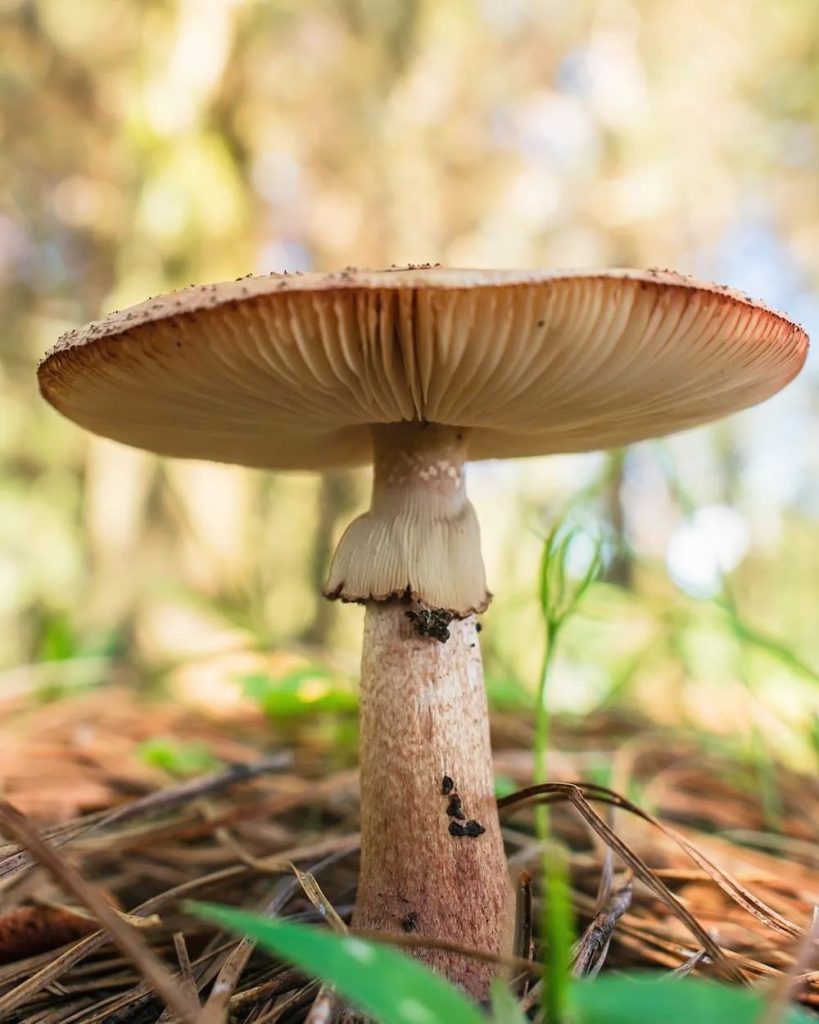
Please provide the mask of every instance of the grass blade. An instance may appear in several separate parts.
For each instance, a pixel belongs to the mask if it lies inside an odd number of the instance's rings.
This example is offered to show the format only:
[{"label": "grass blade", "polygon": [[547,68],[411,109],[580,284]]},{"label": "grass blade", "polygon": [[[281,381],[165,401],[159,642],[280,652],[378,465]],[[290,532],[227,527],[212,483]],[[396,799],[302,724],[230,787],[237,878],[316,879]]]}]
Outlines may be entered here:
[{"label": "grass blade", "polygon": [[190,903],[186,906],[195,915],[218,924],[225,929],[254,938],[266,950],[297,966],[309,974],[335,986],[339,992],[363,1010],[385,1024],[486,1024],[486,1019],[471,1002],[447,982],[419,963],[392,949],[357,937],[337,935],[326,930],[206,903]]},{"label": "grass blade", "polygon": [[519,1004],[507,987],[502,981],[496,980],[493,984],[491,990],[491,1001],[494,1024],[527,1024],[527,1020]]},{"label": "grass blade", "polygon": [[[633,1024],[637,1021],[654,1021],[671,1024],[757,1024],[764,1007],[762,997],[747,989],[726,986],[703,979],[677,979],[656,976],[636,977],[610,975],[588,982],[579,982],[572,986],[572,1006],[577,1024]],[[792,1007],[782,1019],[782,1024],[807,1024],[812,1018]]]}]

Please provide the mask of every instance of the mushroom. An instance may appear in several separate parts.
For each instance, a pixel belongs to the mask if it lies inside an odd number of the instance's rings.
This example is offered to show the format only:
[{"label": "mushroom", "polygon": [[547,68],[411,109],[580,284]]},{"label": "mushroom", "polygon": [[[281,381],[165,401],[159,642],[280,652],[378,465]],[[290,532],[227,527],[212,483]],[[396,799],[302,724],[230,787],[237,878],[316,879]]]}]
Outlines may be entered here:
[{"label": "mushroom", "polygon": [[[425,266],[391,271],[249,277],[230,283],[188,288],[108,316],[64,335],[38,368],[42,395],[66,416],[97,434],[169,456],[215,460],[277,470],[315,470],[373,462],[372,505],[344,533],[330,567],[325,596],[366,605],[360,698],[361,872],[354,922],[359,928],[397,933],[403,930],[496,954],[509,952],[511,896],[493,788],[489,727],[476,618],[489,605],[476,514],[466,494],[464,466],[468,459],[508,458],[607,448],[692,427],[764,400],[794,378],[806,357],[807,337],[799,327],[741,294],[664,271],[568,272],[459,270]],[[477,998],[486,997],[493,965],[435,948],[418,954]]]}]

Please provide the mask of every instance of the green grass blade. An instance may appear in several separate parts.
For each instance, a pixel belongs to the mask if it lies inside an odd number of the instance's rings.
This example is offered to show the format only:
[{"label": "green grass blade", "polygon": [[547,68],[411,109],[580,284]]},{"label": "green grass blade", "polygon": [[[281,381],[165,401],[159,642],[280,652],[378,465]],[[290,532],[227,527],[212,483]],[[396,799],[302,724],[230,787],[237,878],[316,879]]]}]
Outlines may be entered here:
[{"label": "green grass blade", "polygon": [[505,983],[497,979],[492,985],[491,992],[491,1002],[493,1013],[493,1024],[527,1024],[527,1020],[517,1001],[511,993]]},{"label": "green grass blade", "polygon": [[385,1024],[486,1024],[486,1019],[473,1004],[450,984],[416,961],[391,948],[351,936],[341,936],[326,930],[206,903],[189,903],[185,906],[192,913],[239,935],[249,935],[268,951],[297,966],[310,975],[332,984],[343,995],[365,1012]]},{"label": "green grass blade", "polygon": [[[726,986],[702,979],[674,979],[649,975],[645,977],[605,976],[592,981],[576,983],[571,988],[571,1000],[576,1024],[633,1024],[640,1021],[676,1024],[758,1024],[765,1004],[759,995],[747,989]],[[794,1007],[783,1016],[781,1024],[807,1024],[811,1018]]]},{"label": "green grass blade", "polygon": [[[575,612],[586,593],[598,577],[602,566],[602,537],[589,535],[578,526],[565,521],[553,527],[545,541],[540,564],[539,593],[545,636],[544,656],[536,695],[534,753],[534,782],[540,784],[546,782],[546,762],[549,743],[549,715],[546,701],[557,643],[563,626]],[[542,864],[546,893],[542,919],[543,956],[547,970],[545,986],[546,1019],[552,1024],[562,1024],[567,1020],[570,1000],[570,965],[573,925],[567,864],[561,851],[548,846]],[[571,549],[577,540],[587,536],[592,543],[590,560],[580,576],[572,577],[569,572]],[[550,837],[548,807],[541,805],[535,808],[535,829],[538,840],[545,843]]]},{"label": "green grass blade", "polygon": [[571,1001],[571,957],[574,934],[574,926],[571,902],[571,888],[566,857],[563,850],[551,845],[543,856],[543,874],[546,886],[542,924],[544,938],[544,956],[546,968],[545,991],[546,1020],[551,1024],[563,1024],[570,1019],[569,1012]]}]

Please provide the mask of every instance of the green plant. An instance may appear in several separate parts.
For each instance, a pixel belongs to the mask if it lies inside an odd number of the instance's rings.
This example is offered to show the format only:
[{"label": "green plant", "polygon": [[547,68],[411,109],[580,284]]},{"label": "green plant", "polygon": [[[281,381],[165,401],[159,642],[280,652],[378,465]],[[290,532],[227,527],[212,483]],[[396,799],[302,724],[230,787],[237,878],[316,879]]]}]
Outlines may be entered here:
[{"label": "green plant", "polygon": [[[547,705],[548,685],[552,672],[558,639],[563,629],[598,576],[602,567],[603,547],[602,538],[591,534],[579,525],[563,520],[555,525],[546,537],[541,558],[539,576],[539,601],[545,629],[545,645],[536,698],[535,755],[534,780],[537,785],[546,782],[546,759],[549,737],[549,721]],[[580,553],[583,563],[578,572],[573,572],[571,563]],[[584,544],[587,550],[583,552],[579,550]]]},{"label": "green plant", "polygon": [[278,955],[310,974],[336,987],[338,991],[366,1013],[387,1024],[483,1024],[485,1019],[476,1006],[445,980],[394,949],[352,936],[343,936],[324,930],[209,904],[188,904],[190,911],[238,934],[249,934],[267,951]]},{"label": "green plant", "polygon": [[357,696],[348,688],[325,666],[312,664],[297,667],[279,676],[256,674],[245,677],[242,682],[245,694],[258,703],[262,710],[272,718],[293,718],[310,713],[330,713],[353,712],[358,708]]},{"label": "green plant", "polygon": [[[636,1024],[641,1020],[669,1024],[761,1024],[766,1004],[759,994],[751,990],[695,978],[675,978],[647,973],[643,975],[607,975],[594,980],[575,983],[572,987],[572,1004],[575,1024]],[[789,1008],[778,1018],[779,1024],[808,1024],[810,1017],[795,1008]]]},{"label": "green plant", "polygon": [[[537,691],[534,754],[534,783],[540,785],[547,781],[546,759],[549,739],[549,719],[547,705],[547,694],[559,636],[600,572],[602,565],[602,539],[567,521],[556,524],[546,538],[540,564],[539,591],[540,606],[545,628],[545,649]],[[544,950],[549,982],[545,989],[548,1019],[559,1024],[566,1019],[569,999],[569,969],[573,931],[567,860],[563,850],[550,841],[548,809],[539,805],[535,812],[536,835],[546,845],[543,856],[544,890],[545,894],[542,926]],[[577,573],[573,575],[571,563],[580,543],[587,546],[585,562]]]},{"label": "green plant", "polygon": [[137,748],[137,754],[145,763],[162,770],[175,777],[191,777],[215,770],[220,763],[206,744],[199,742],[182,742],[168,737],[154,737],[140,744]]},{"label": "green plant", "polygon": [[[211,904],[188,903],[189,912],[237,934],[253,937],[262,948],[301,968],[306,973],[334,986],[342,995],[384,1024],[486,1024],[487,1017],[453,986],[418,962],[393,949],[358,937]],[[697,979],[676,979],[654,975],[634,976],[619,975],[568,983],[567,1018],[574,1024],[634,1024],[642,1020],[674,1024],[757,1024],[766,1004],[754,991]],[[492,988],[492,1020],[497,1024],[521,1024],[525,1019],[511,993],[498,981]],[[793,1008],[782,1017],[782,1024],[808,1024],[809,1017]],[[547,976],[547,990],[553,979]]]}]

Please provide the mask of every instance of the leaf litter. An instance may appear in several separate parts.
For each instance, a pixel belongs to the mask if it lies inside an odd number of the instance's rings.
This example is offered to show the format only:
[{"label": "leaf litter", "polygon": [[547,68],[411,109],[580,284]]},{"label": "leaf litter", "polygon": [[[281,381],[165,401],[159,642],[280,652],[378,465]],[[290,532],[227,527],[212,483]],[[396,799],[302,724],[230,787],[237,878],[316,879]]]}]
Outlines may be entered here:
[{"label": "leaf litter", "polygon": [[[348,927],[355,896],[358,850],[357,786],[353,752],[346,756],[308,721],[280,742],[267,719],[246,714],[235,721],[206,716],[166,702],[148,703],[126,688],[107,689],[40,706],[9,707],[0,762],[6,799],[0,812],[0,1019],[11,1024],[134,1024],[191,1020],[205,1024],[338,1020],[339,1008],[333,992],[258,951],[251,939],[238,940],[181,911],[184,898],[206,899],[340,929]],[[537,924],[543,895],[538,874],[542,847],[535,838],[533,806],[540,800],[552,804],[552,836],[568,850],[578,940],[573,950],[575,975],[649,968],[684,975],[726,979],[769,992],[768,1022],[776,1022],[789,999],[819,1013],[815,911],[819,898],[819,781],[776,766],[781,814],[775,828],[766,820],[753,784],[753,767],[679,733],[603,715],[554,735],[561,777],[579,780],[530,787],[532,761],[526,720],[505,714],[493,722],[497,773],[521,787],[498,801],[519,898],[515,956],[506,961],[513,991],[523,1010],[536,1015],[541,991]],[[174,782],[138,757],[139,744],[155,733],[206,744],[223,767],[204,777]],[[632,750],[624,791],[650,795],[651,809],[585,777],[593,762],[613,762],[628,743]],[[425,940],[404,933],[389,940],[410,948]]]}]

